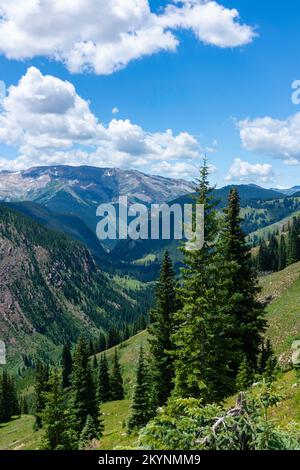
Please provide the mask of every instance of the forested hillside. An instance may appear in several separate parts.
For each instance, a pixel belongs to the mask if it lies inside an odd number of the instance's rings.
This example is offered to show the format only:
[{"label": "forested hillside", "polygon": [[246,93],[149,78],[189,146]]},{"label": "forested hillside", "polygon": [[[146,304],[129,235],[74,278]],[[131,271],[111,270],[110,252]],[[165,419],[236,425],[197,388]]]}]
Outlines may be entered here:
[{"label": "forested hillside", "polygon": [[[102,332],[107,332],[112,327],[122,332],[126,326],[134,323],[142,313],[146,313],[148,307],[146,295],[144,306],[142,300],[137,304],[135,289],[127,288],[101,272],[90,253],[84,246],[62,234],[48,230],[7,206],[1,204],[0,209],[0,325],[1,339],[7,344],[9,363],[14,358],[13,365],[31,364],[35,357],[50,362],[57,358],[63,344],[67,341],[73,342],[83,333],[95,341]],[[142,290],[139,298],[143,299]]]}]

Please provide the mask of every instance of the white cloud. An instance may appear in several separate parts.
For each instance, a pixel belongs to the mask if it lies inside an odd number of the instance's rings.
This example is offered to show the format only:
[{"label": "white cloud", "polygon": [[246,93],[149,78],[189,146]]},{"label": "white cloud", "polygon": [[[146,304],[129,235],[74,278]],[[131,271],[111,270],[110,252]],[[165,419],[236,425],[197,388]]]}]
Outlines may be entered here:
[{"label": "white cloud", "polygon": [[149,132],[128,120],[114,119],[105,127],[92,112],[87,102],[80,97],[72,84],[49,75],[43,75],[36,67],[30,67],[17,85],[9,88],[7,97],[3,100],[3,109],[0,113],[0,142],[18,149],[19,155],[15,160],[0,159],[0,168],[18,170],[38,165],[68,164],[73,165],[88,164],[98,166],[107,166],[130,167],[154,173],[169,174],[180,176],[192,176],[197,165],[202,149],[197,139],[185,131],[175,135],[170,128],[164,132]]},{"label": "white cloud", "polygon": [[118,107],[114,107],[112,110],[112,114],[118,114],[119,112],[119,108]]},{"label": "white cloud", "polygon": [[151,12],[149,0],[33,0],[0,0],[0,52],[9,58],[20,59],[46,56],[64,63],[71,72],[80,72],[84,70],[91,70],[97,74],[110,74],[126,66],[130,61],[162,51],[175,52],[180,41],[175,32],[182,29],[191,30],[199,41],[219,47],[235,47],[250,43],[256,35],[250,26],[239,23],[239,12],[235,9],[228,9],[214,1],[206,0],[170,0],[159,14]]},{"label": "white cloud", "polygon": [[235,181],[236,182],[254,182],[267,183],[271,181],[274,175],[272,165],[268,164],[251,164],[238,158],[234,162],[229,171],[229,173],[226,177],[225,180],[229,182]]},{"label": "white cloud", "polygon": [[0,138],[6,145],[17,145],[21,151],[30,154],[51,149],[71,148],[74,143],[94,143],[98,140],[106,138],[106,131],[91,112],[87,102],[78,96],[73,85],[49,75],[43,76],[39,70],[34,67],[30,67],[27,72],[21,79],[17,86],[11,86],[8,91],[8,95],[3,101],[3,110],[0,116]]},{"label": "white cloud", "polygon": [[244,147],[249,150],[255,151],[282,159],[286,163],[291,165],[300,160],[300,113],[297,113],[285,120],[274,119],[270,117],[259,118],[251,120],[247,119],[239,122],[240,136]]}]

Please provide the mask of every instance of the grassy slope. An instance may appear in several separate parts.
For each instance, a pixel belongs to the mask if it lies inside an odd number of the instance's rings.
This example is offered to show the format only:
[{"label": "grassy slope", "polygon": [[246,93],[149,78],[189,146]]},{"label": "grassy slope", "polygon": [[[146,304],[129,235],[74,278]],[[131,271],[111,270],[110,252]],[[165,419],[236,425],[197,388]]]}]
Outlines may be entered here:
[{"label": "grassy slope", "polygon": [[126,424],[130,410],[130,400],[121,400],[123,401],[118,401],[107,403],[102,406],[102,410],[105,428],[104,431],[104,435],[101,441],[99,449],[102,450],[111,450],[120,447],[136,447],[137,435],[128,435],[126,432]]},{"label": "grassy slope", "polygon": [[38,449],[42,431],[33,432],[33,426],[36,419],[32,416],[28,415],[24,415],[20,418],[17,418],[8,423],[0,425],[0,450],[34,450]]},{"label": "grassy slope", "polygon": [[[122,369],[122,373],[123,377],[126,396],[130,398],[134,384],[135,376],[135,372],[138,360],[139,352],[141,345],[142,345],[146,351],[148,348],[148,340],[147,342],[148,335],[146,331],[143,331],[123,343],[119,346],[110,349],[106,352],[109,363],[111,364],[113,360],[116,348],[117,348],[119,355],[120,364]],[[99,354],[98,357],[99,358],[101,354]]]},{"label": "grassy slope", "polygon": [[288,355],[291,348],[292,342],[300,337],[300,263],[296,263],[283,271],[271,275],[261,279],[261,284],[263,288],[261,296],[272,301],[267,308],[267,312],[269,324],[268,335],[272,339],[273,346],[277,355],[283,354]]}]

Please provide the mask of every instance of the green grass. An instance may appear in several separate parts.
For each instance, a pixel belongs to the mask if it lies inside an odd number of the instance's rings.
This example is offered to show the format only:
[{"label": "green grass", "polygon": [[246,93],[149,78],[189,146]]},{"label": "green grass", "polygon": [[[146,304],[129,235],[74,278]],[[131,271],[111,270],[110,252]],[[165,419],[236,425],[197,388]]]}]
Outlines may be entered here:
[{"label": "green grass", "polygon": [[275,390],[283,399],[273,408],[271,412],[271,416],[277,424],[282,427],[286,427],[289,423],[293,422],[300,423],[300,387],[297,383],[297,379],[294,371],[289,371],[281,376],[275,383]]},{"label": "green grass", "polygon": [[274,273],[260,278],[259,281],[262,291],[260,295],[260,299],[263,300],[273,301],[285,294],[292,285],[296,282],[299,277],[300,273],[300,261],[290,266],[284,270],[279,272]]},{"label": "green grass", "polygon": [[0,425],[0,450],[38,450],[42,432],[42,431],[34,432],[33,427],[35,422],[35,418],[30,415],[23,415],[19,418],[16,418],[9,422]]},{"label": "green grass", "polygon": [[269,323],[268,336],[271,338],[275,351],[278,355],[283,353],[287,353],[291,350],[292,343],[295,339],[299,339],[300,335],[300,277],[286,292],[286,293],[271,303],[267,309]]},{"label": "green grass", "polygon": [[[143,331],[119,345],[106,351],[108,362],[111,364],[113,360],[116,347],[119,354],[119,358],[120,362],[126,395],[126,397],[130,398],[132,393],[132,389],[134,385],[135,379],[135,374],[138,361],[140,347],[143,346],[145,351],[147,352],[149,348],[148,343],[148,333],[145,331]],[[101,354],[98,354],[98,358],[99,358]]]},{"label": "green grass", "polygon": [[292,342],[300,336],[300,263],[295,263],[282,271],[260,278],[260,284],[262,288],[260,299],[265,300],[269,303],[266,310],[269,325],[267,333],[272,342],[275,352],[278,356],[285,355],[287,360],[291,351]]},{"label": "green grass", "polygon": [[102,405],[102,412],[105,426],[104,435],[101,440],[99,450],[112,450],[117,447],[137,447],[137,435],[128,435],[126,432],[126,424],[130,410],[130,400],[123,400],[121,401],[110,402]]}]

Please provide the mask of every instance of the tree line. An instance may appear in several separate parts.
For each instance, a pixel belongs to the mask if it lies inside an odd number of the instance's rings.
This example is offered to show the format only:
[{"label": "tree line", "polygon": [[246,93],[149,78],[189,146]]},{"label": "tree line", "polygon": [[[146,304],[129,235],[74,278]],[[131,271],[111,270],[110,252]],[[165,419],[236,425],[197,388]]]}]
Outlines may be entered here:
[{"label": "tree line", "polygon": [[118,354],[116,348],[111,371],[109,371],[108,363],[105,352],[100,357],[99,363],[96,357],[90,358],[90,343],[82,336],[78,341],[73,355],[71,352],[70,345],[66,344],[63,349],[61,369],[49,369],[48,365],[39,363],[36,369],[35,380],[35,396],[34,411],[36,418],[36,427],[45,430],[42,445],[45,450],[86,449],[92,442],[97,443],[103,434],[103,422],[101,414],[101,405],[108,401],[124,399],[124,388]]},{"label": "tree line", "polygon": [[300,217],[294,217],[290,224],[289,223],[287,228],[281,234],[278,232],[269,236],[269,241],[262,240],[260,244],[258,254],[255,256],[253,261],[254,265],[259,272],[275,272],[280,271],[293,264],[300,261]]},{"label": "tree line", "polygon": [[4,369],[0,378],[0,423],[6,422],[10,420],[14,416],[19,414],[20,410],[20,405],[19,400],[16,389],[14,378]]}]

